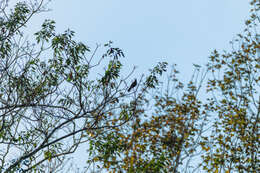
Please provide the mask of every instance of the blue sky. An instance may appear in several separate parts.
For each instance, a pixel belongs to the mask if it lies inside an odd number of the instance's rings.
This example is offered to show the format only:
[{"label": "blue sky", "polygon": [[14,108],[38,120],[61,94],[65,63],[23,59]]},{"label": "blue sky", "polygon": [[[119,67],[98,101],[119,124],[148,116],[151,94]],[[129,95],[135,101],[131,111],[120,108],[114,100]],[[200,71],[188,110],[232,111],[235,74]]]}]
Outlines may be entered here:
[{"label": "blue sky", "polygon": [[[31,29],[39,28],[42,21],[46,18],[54,19],[57,24],[57,30],[61,32],[69,28],[76,32],[77,39],[85,43],[94,49],[96,43],[105,43],[110,40],[114,42],[114,45],[124,50],[126,56],[124,71],[130,70],[134,65],[138,66],[135,76],[145,72],[159,61],[166,61],[170,64],[177,63],[183,78],[190,78],[193,63],[200,64],[205,64],[210,53],[215,49],[219,50],[230,49],[229,41],[235,38],[236,34],[241,33],[245,27],[244,23],[249,15],[249,1],[245,0],[185,0],[121,0],[53,0],[50,4],[51,12],[45,13],[38,16],[33,19]],[[78,156],[75,162],[79,163],[85,160]],[[83,148],[81,152],[86,152]]]},{"label": "blue sky", "polygon": [[57,23],[57,30],[61,32],[68,28],[74,30],[79,40],[94,48],[96,43],[104,43],[110,40],[114,42],[114,45],[122,48],[126,55],[125,64],[125,70],[127,71],[137,64],[137,74],[146,72],[146,70],[160,61],[167,61],[169,64],[176,63],[183,74],[188,77],[191,71],[192,63],[206,63],[208,57],[211,51],[215,49],[220,50],[229,48],[229,42],[234,38],[236,34],[241,33],[244,28],[244,22],[247,18],[249,14],[249,1],[241,0],[219,0],[215,1],[205,0],[188,0],[184,1],[164,0],[94,0],[76,0],[72,1],[64,0],[53,0],[49,6],[53,11],[41,15],[34,19],[40,26],[40,19],[49,18],[54,19]]}]

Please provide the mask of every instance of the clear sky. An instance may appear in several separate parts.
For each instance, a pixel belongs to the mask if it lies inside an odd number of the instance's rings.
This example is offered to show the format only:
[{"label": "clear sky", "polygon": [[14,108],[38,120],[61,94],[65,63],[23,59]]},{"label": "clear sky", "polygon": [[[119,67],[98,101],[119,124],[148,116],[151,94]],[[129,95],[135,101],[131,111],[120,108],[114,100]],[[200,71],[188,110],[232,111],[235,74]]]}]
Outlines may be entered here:
[{"label": "clear sky", "polygon": [[[218,0],[214,1],[210,0],[148,0],[75,0],[71,1],[67,0],[52,0],[49,6],[53,11],[41,14],[33,19],[30,28],[37,32],[42,21],[46,18],[55,19],[57,28],[60,33],[68,28],[75,31],[78,40],[82,41],[94,49],[97,42],[98,43],[104,44],[110,40],[114,42],[114,46],[120,47],[124,51],[126,56],[124,71],[129,71],[134,65],[138,66],[136,74],[145,73],[150,68],[160,61],[166,61],[170,64],[176,63],[181,72],[184,76],[189,78],[192,67],[192,63],[205,64],[210,53],[214,49],[221,50],[230,48],[229,42],[239,33],[243,32],[245,20],[249,17],[249,0]],[[9,0],[12,2],[18,1],[16,0]]]},{"label": "clear sky", "polygon": [[[33,19],[33,27],[40,25],[44,18],[50,18],[55,20],[57,24],[57,30],[61,32],[69,28],[76,32],[77,39],[94,48],[96,43],[105,43],[110,40],[114,42],[114,45],[120,47],[125,53],[126,57],[124,69],[127,70],[131,69],[134,65],[138,66],[136,76],[141,73],[145,73],[150,68],[160,61],[166,61],[170,64],[176,63],[184,77],[190,78],[192,63],[200,64],[201,63],[205,64],[210,53],[214,49],[221,50],[230,48],[229,42],[238,34],[242,32],[245,26],[244,23],[249,15],[249,0],[146,0],[53,0],[50,4],[51,12],[42,14]],[[82,158],[78,158],[78,162],[83,161]]]},{"label": "clear sky", "polygon": [[48,13],[42,14],[37,18],[34,18],[34,24],[40,23],[40,19],[49,18],[54,19],[57,23],[57,30],[61,32],[68,28],[74,30],[79,40],[94,48],[96,43],[104,43],[110,40],[114,42],[114,45],[122,48],[126,55],[126,60],[125,71],[136,65],[138,65],[137,74],[146,72],[146,70],[160,61],[167,61],[169,64],[176,63],[183,74],[188,76],[191,71],[192,63],[206,63],[208,57],[211,51],[215,49],[220,50],[229,48],[229,42],[239,33],[244,29],[244,22],[249,15],[249,0],[218,0],[214,1],[210,0],[153,0],[75,0],[71,1],[67,0],[52,0],[50,7],[52,11]]}]

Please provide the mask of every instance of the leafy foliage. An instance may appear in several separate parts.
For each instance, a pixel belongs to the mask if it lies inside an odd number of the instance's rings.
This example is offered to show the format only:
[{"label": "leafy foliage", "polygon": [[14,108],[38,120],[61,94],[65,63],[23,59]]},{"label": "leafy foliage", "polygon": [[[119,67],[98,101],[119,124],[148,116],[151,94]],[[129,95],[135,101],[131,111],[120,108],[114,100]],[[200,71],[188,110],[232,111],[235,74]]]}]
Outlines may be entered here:
[{"label": "leafy foliage", "polygon": [[[226,52],[213,51],[206,66],[194,64],[194,72],[190,80],[186,84],[179,80],[179,72],[174,64],[171,70],[167,69],[167,62],[160,62],[145,75],[139,76],[134,90],[127,92],[134,69],[126,77],[122,76],[121,71],[123,67],[121,60],[125,56],[121,48],[113,47],[111,41],[103,46],[99,45],[93,50],[82,42],[75,41],[75,32],[69,29],[62,33],[56,33],[54,20],[45,20],[40,30],[34,34],[35,41],[27,40],[23,33],[27,23],[35,14],[46,11],[47,1],[40,0],[33,3],[29,2],[17,3],[13,10],[8,11],[5,6],[1,7],[0,32],[0,172],[64,172],[69,156],[85,143],[89,146],[86,154],[88,171],[99,172],[127,172],[131,173],[140,172],[226,172],[259,172],[259,125],[260,103],[259,87],[260,77],[260,42],[257,30],[260,21],[257,13],[260,8],[260,3],[255,0],[250,1],[252,6],[250,19],[245,22],[247,28],[232,43],[233,51]],[[96,52],[101,49],[105,50],[102,56],[97,58]],[[167,81],[163,80],[164,74],[168,70],[169,74]],[[104,66],[103,71],[99,72],[99,66]]]},{"label": "leafy foliage", "polygon": [[[225,53],[221,54],[216,51],[210,56],[210,61],[208,64],[208,68],[212,71],[212,76],[208,83],[207,90],[208,92],[212,93],[208,106],[211,111],[216,115],[218,120],[214,122],[212,134],[202,145],[206,151],[205,155],[203,156],[204,162],[204,169],[211,171],[213,170],[229,172],[233,171],[244,172],[256,172],[259,168],[259,159],[257,155],[259,154],[259,120],[260,102],[259,89],[260,75],[259,67],[260,57],[256,53],[259,47],[259,42],[256,37],[249,37],[252,33],[251,28],[254,26],[250,24],[254,20],[252,19],[245,23],[249,27],[245,30],[246,36],[238,35],[239,38],[233,44],[239,45],[239,49],[235,49],[230,53]],[[209,149],[205,149],[205,145],[209,145]]]},{"label": "leafy foliage", "polygon": [[[245,35],[239,34],[237,39],[232,43],[233,51],[221,53],[215,50],[209,58],[209,63],[204,67],[205,71],[201,71],[203,68],[199,65],[194,65],[195,70],[191,80],[186,84],[181,83],[177,77],[178,72],[174,66],[168,78],[168,82],[163,82],[167,88],[159,87],[160,82],[153,72],[161,73],[162,71],[155,69],[151,70],[151,74],[146,81],[146,85],[155,89],[151,98],[142,99],[147,101],[142,105],[140,115],[135,117],[135,120],[127,123],[127,126],[122,126],[111,133],[103,134],[111,137],[109,138],[104,137],[96,141],[101,141],[105,144],[112,142],[113,149],[108,150],[112,152],[105,157],[100,153],[107,149],[96,150],[92,146],[90,154],[93,158],[89,161],[97,162],[110,172],[188,172],[193,171],[216,172],[259,172],[259,122],[260,106],[259,83],[260,79],[259,52],[260,43],[259,36],[255,30],[259,24],[259,18],[257,14],[260,8],[258,1],[252,1],[250,5],[253,5],[251,18],[246,21]],[[199,94],[203,88],[206,99],[199,99]],[[156,67],[163,67],[162,63]],[[153,85],[148,83],[153,80]],[[206,79],[207,83],[203,84]]]},{"label": "leafy foliage", "polygon": [[[133,73],[133,71],[129,73],[127,78],[123,78],[121,74],[122,64],[120,61],[124,54],[121,49],[113,47],[111,41],[102,48],[107,50],[100,58],[96,60],[96,52],[101,46],[97,45],[96,49],[91,53],[91,49],[83,43],[74,40],[75,32],[69,29],[62,33],[56,33],[55,28],[55,22],[51,20],[46,20],[42,25],[42,29],[34,34],[35,38],[35,43],[30,43],[24,36],[22,32],[28,21],[34,14],[45,11],[44,5],[44,1],[39,1],[35,4],[25,3],[18,3],[10,13],[2,18],[0,23],[2,28],[1,36],[0,83],[0,149],[1,147],[0,168],[0,172],[53,172],[58,170],[62,165],[66,163],[67,155],[74,153],[81,144],[92,142],[92,135],[102,136],[103,131],[112,131],[114,128],[119,127],[130,121],[132,116],[137,113],[137,106],[141,103],[142,93],[138,97],[133,93],[129,94],[127,91],[128,87],[127,82]],[[100,143],[101,147],[104,145],[103,149],[108,148],[104,153],[104,159],[109,154],[107,150],[113,150],[113,145],[110,143]],[[100,75],[96,73],[96,68],[102,65],[105,65],[104,75]],[[1,11],[6,11],[5,6]],[[111,112],[119,113],[113,115]],[[13,155],[14,152],[19,154]],[[112,138],[108,136],[106,139]]]}]

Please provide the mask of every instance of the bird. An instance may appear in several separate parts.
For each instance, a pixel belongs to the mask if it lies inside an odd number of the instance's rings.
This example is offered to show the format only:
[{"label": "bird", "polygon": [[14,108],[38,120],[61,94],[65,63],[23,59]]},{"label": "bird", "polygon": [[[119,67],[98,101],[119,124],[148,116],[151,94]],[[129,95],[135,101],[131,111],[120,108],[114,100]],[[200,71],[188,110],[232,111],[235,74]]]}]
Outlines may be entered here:
[{"label": "bird", "polygon": [[134,88],[137,84],[137,79],[135,79],[134,82],[133,81],[128,90],[129,93],[133,87]]}]

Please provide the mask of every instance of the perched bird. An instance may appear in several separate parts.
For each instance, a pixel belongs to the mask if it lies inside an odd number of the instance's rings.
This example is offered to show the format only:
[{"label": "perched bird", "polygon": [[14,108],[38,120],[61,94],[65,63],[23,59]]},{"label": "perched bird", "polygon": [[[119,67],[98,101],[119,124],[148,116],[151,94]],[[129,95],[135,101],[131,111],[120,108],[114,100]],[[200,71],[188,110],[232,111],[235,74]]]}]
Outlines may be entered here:
[{"label": "perched bird", "polygon": [[134,80],[134,81],[130,86],[128,90],[129,93],[133,87],[134,88],[137,84],[137,79]]}]

